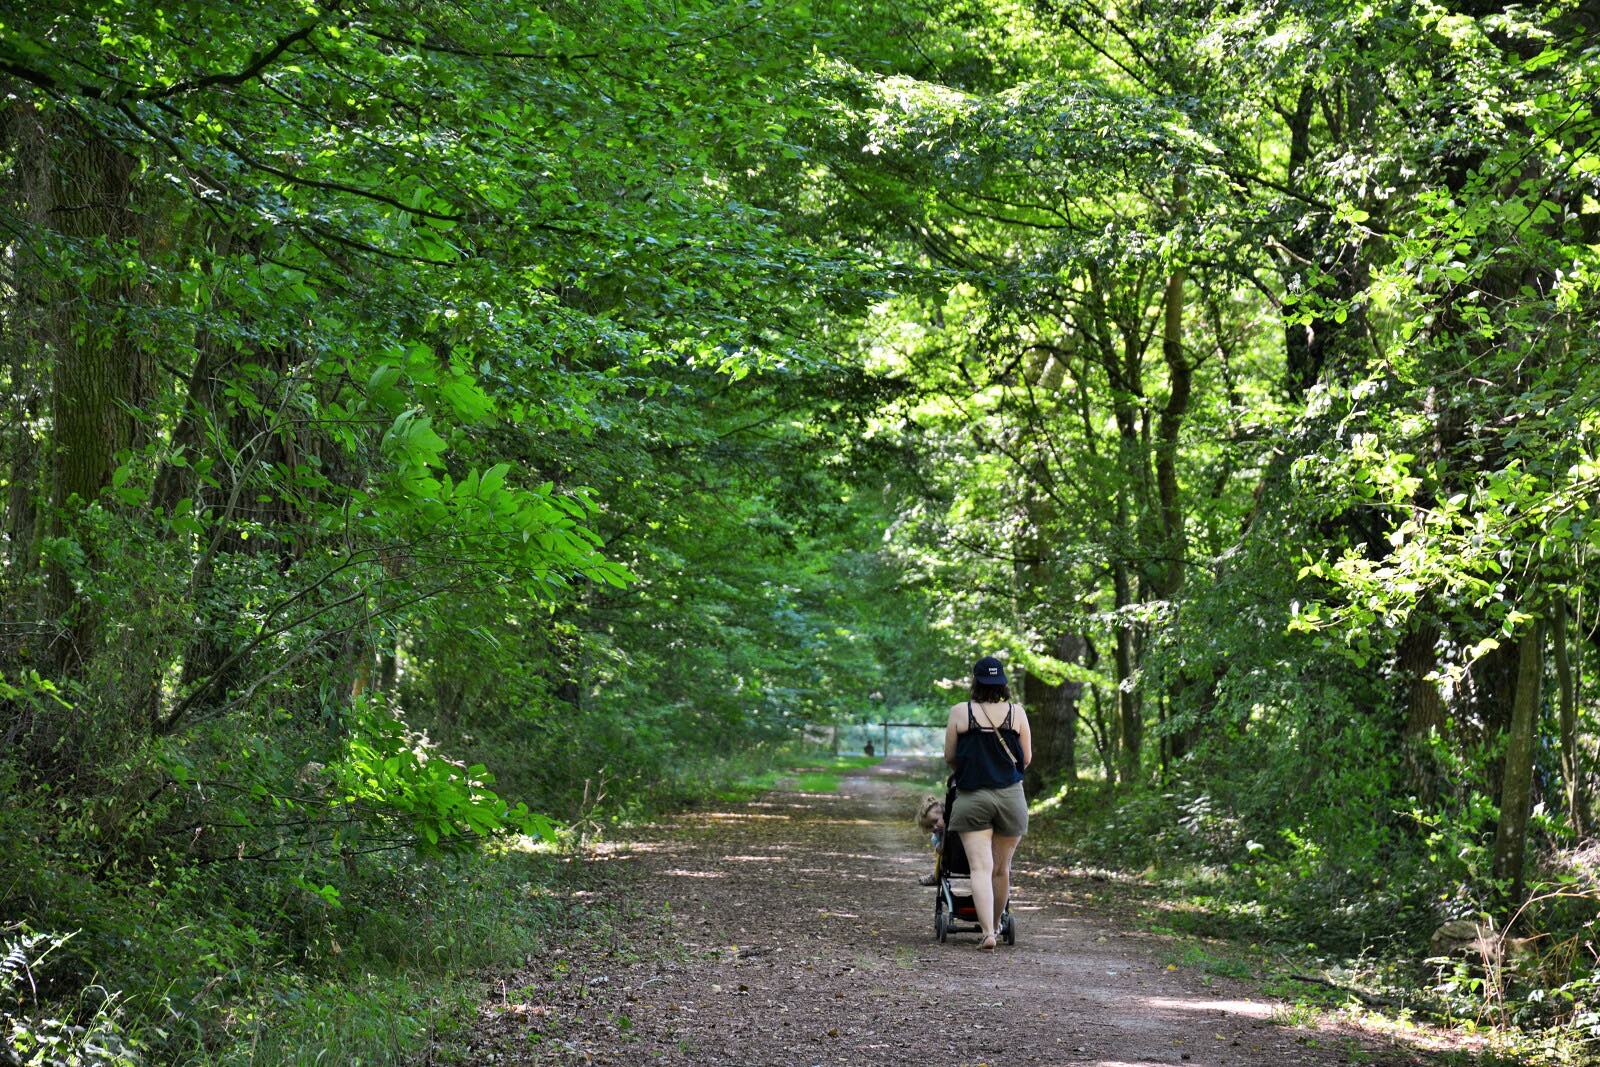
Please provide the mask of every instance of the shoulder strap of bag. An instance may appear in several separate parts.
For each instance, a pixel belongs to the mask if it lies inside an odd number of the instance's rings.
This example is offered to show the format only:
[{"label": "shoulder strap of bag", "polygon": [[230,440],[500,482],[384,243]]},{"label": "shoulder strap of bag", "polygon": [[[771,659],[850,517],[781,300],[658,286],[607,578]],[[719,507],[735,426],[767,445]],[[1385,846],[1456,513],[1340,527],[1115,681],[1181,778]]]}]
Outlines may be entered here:
[{"label": "shoulder strap of bag", "polygon": [[[980,729],[984,732],[992,733],[997,740],[1008,759],[1018,771],[1024,770],[1020,759],[1014,755],[1010,746],[1001,732],[1001,727],[990,724]],[[1009,723],[1012,715],[1012,705],[1008,703],[1007,708],[1007,715],[1004,722]],[[969,720],[973,719],[972,702],[968,702]]]},{"label": "shoulder strap of bag", "polygon": [[[1015,768],[1020,772],[1024,770],[1020,758],[1013,754],[1009,742],[1005,739],[1000,727],[996,727],[995,734],[1003,749]],[[1012,707],[1008,702],[1007,709],[1006,723],[1010,722],[1012,714]]]}]

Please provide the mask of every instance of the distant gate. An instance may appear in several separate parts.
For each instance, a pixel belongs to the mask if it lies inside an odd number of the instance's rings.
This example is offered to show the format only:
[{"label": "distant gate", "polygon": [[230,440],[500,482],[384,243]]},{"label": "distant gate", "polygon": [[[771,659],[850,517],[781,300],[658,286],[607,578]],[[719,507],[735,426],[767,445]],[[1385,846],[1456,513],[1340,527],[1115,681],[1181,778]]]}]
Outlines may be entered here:
[{"label": "distant gate", "polygon": [[880,722],[882,755],[887,756],[892,753],[902,755],[939,755],[943,752],[944,726],[925,723]]},{"label": "distant gate", "polygon": [[830,749],[837,754],[861,754],[870,741],[875,755],[923,755],[934,756],[942,754],[944,725],[884,721],[876,723],[851,723],[808,727],[805,732],[807,742],[817,747]]}]

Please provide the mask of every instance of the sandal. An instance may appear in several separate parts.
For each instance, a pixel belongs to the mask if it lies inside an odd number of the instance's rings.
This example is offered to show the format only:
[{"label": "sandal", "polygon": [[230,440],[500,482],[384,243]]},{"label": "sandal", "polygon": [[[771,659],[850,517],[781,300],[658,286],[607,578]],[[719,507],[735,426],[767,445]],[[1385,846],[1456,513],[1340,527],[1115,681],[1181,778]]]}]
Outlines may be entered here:
[{"label": "sandal", "polygon": [[994,934],[985,934],[976,947],[980,950],[987,951],[996,949],[996,939]]}]

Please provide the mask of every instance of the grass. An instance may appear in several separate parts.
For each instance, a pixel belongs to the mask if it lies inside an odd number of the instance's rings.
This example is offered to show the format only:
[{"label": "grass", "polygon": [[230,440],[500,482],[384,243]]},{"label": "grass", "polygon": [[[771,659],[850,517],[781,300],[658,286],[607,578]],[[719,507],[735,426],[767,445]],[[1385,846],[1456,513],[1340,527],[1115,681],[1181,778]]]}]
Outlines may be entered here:
[{"label": "grass", "polygon": [[722,784],[711,793],[716,800],[728,803],[738,803],[754,799],[777,788],[787,772],[776,770],[768,770],[742,776]]},{"label": "grass", "polygon": [[715,796],[723,802],[740,802],[750,800],[775,789],[786,788],[809,793],[837,793],[847,772],[867,769],[882,762],[883,757],[824,755],[796,755],[784,761],[787,765],[741,776],[716,791]]},{"label": "grass", "polygon": [[1283,1001],[1299,1009],[1313,1011],[1338,1009],[1350,1003],[1352,998],[1348,994],[1333,988],[1308,982],[1285,975],[1278,975],[1261,986],[1261,993]]},{"label": "grass", "polygon": [[1173,957],[1168,961],[1171,965],[1199,971],[1205,974],[1240,979],[1254,978],[1258,969],[1249,962],[1232,956],[1214,953],[1199,945],[1191,945],[1180,955]]},{"label": "grass", "polygon": [[840,775],[823,772],[810,772],[800,774],[793,779],[796,791],[808,793],[832,793],[837,792],[841,783]]},{"label": "grass", "polygon": [[846,772],[868,769],[882,762],[883,757],[853,756],[830,756],[817,761],[810,761],[803,767],[794,768],[794,788],[801,792],[818,793],[833,793],[838,791]]},{"label": "grass", "polygon": [[836,770],[860,770],[876,766],[882,763],[885,757],[879,756],[833,756],[828,759],[827,765]]}]

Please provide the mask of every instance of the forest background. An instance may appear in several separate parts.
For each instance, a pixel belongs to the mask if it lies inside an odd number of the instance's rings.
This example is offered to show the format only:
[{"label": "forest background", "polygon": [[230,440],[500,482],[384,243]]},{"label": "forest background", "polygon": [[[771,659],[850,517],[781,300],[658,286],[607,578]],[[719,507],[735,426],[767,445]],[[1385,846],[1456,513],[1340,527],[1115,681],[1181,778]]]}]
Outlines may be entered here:
[{"label": "forest background", "polygon": [[1226,5],[1049,0],[451,2],[7,4],[0,22],[0,896],[0,1033],[13,1049],[98,1047],[105,1059],[287,1060],[319,1040],[404,1044],[451,1012],[448,988],[530,948],[555,912],[529,839],[566,847],[613,821],[694,803],[791,752],[811,726],[938,713],[978,652],[1006,654],[1034,721],[1030,783],[1089,860],[1172,874],[1232,922],[1355,957],[1417,959],[1446,920],[1494,918],[1496,935],[1537,936],[1537,966],[1499,1018],[1531,1033],[1600,1034],[1594,949],[1597,612],[1593,571],[1600,404],[1595,334],[1600,223],[1599,15],[1591,4],[1305,0]]}]

